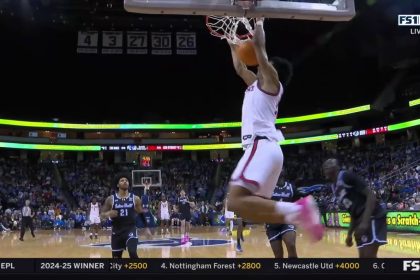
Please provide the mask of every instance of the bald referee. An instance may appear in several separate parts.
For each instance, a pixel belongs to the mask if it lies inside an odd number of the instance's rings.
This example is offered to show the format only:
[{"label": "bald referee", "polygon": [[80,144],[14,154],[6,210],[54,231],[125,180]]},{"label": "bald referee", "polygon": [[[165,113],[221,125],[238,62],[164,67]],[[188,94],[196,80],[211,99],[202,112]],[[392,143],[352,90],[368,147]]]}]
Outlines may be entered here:
[{"label": "bald referee", "polygon": [[35,213],[34,213],[29,205],[30,205],[30,200],[27,200],[25,201],[25,205],[22,209],[22,219],[20,236],[19,240],[22,241],[24,241],[23,237],[24,237],[26,229],[29,226],[33,238],[34,237],[35,239],[34,228],[32,218],[34,217]]}]

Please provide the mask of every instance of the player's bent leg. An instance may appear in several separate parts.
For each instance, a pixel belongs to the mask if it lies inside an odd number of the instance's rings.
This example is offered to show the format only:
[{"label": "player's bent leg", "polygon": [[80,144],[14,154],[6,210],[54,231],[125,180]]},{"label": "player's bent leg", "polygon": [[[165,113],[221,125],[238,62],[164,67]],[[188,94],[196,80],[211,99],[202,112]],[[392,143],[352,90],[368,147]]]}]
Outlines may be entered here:
[{"label": "player's bent leg", "polygon": [[243,231],[245,228],[247,224],[248,223],[241,218],[242,231],[241,232],[241,241],[244,242],[244,238]]},{"label": "player's bent leg", "polygon": [[20,236],[19,240],[22,241],[23,241],[23,238],[25,234],[26,228],[26,219],[22,219],[22,222],[20,232]]},{"label": "player's bent leg", "polygon": [[99,225],[100,224],[96,223],[93,225],[93,228],[95,239],[98,239]]},{"label": "player's bent leg", "polygon": [[241,218],[237,218],[236,223],[237,221],[237,247],[236,249],[238,252],[242,252],[243,251],[241,245],[241,239],[243,242],[243,223]]},{"label": "player's bent leg", "polygon": [[182,220],[181,221],[181,245],[183,245],[187,243],[186,236],[186,220],[184,219]]},{"label": "player's bent leg", "polygon": [[187,242],[191,240],[190,236],[191,226],[191,217],[190,219],[186,221],[186,237],[185,237]]},{"label": "player's bent leg", "polygon": [[284,256],[283,250],[282,243],[281,239],[276,239],[269,242],[271,247],[275,258],[283,258]]},{"label": "player's bent leg", "polygon": [[[285,218],[285,214],[279,213],[276,209],[276,202],[271,200],[256,196],[250,191],[240,186],[236,186],[231,184],[229,188],[229,192],[228,207],[229,211],[233,211],[243,218],[258,223],[258,222],[263,223],[284,223]],[[295,211],[299,211],[301,207],[297,206]]]},{"label": "player's bent leg", "polygon": [[387,242],[387,228],[386,217],[379,218],[373,219],[372,218],[370,226],[367,232],[360,236],[355,235],[356,245],[357,243],[360,258],[377,258],[378,249],[381,245],[385,245]]},{"label": "player's bent leg", "polygon": [[138,238],[130,238],[127,242],[127,250],[131,259],[137,259],[138,257],[137,250]]},{"label": "player's bent leg", "polygon": [[233,218],[226,218],[225,216],[226,222],[226,228],[229,236],[231,236],[233,231]]},{"label": "player's bent leg", "polygon": [[296,241],[296,232],[292,230],[285,232],[282,237],[282,239],[286,246],[288,253],[288,258],[297,258]]},{"label": "player's bent leg", "polygon": [[[298,223],[309,235],[312,241],[316,242],[321,240],[324,234],[324,226],[321,224],[319,210],[315,201],[311,195],[297,201],[296,204],[300,205],[302,208],[298,218],[299,222]],[[290,224],[296,224],[295,222]]]},{"label": "player's bent leg", "polygon": [[243,230],[244,226],[243,223],[242,218],[237,218],[237,237],[242,240],[243,240]]},{"label": "player's bent leg", "polygon": [[376,243],[373,243],[373,244],[362,247],[361,247],[358,249],[359,253],[359,258],[377,258],[377,255],[380,244]]}]

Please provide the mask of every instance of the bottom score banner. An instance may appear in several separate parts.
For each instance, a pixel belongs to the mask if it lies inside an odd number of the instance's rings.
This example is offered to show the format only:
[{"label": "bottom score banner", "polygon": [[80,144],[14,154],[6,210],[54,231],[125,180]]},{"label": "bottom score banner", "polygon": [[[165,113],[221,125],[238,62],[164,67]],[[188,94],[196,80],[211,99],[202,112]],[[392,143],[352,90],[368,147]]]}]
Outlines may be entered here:
[{"label": "bottom score banner", "polygon": [[285,259],[281,260],[269,259],[140,259],[134,260],[124,259],[120,260],[112,259],[0,259],[0,274],[20,274],[35,273],[39,274],[58,273],[74,273],[93,274],[124,273],[129,274],[133,273],[146,274],[257,274],[339,274],[343,273],[384,274],[388,273],[397,274],[404,273],[411,274],[415,273],[420,274],[420,259],[305,259]]}]

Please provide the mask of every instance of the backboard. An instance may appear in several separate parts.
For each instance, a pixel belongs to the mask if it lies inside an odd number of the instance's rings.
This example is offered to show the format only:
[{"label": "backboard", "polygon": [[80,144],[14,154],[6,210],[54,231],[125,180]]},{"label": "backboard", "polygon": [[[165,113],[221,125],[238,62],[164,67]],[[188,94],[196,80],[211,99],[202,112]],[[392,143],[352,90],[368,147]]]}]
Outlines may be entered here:
[{"label": "backboard", "polygon": [[245,2],[253,2],[252,6],[244,8],[241,0],[124,0],[124,8],[129,12],[147,14],[167,14],[190,15],[204,15],[227,16],[255,18],[259,17],[272,18],[298,19],[311,20],[338,21],[347,21],[354,17],[355,13],[355,9],[354,0],[248,0]]},{"label": "backboard", "polygon": [[133,187],[145,187],[145,185],[147,185],[151,187],[161,187],[162,183],[161,175],[161,171],[159,170],[132,170],[132,183]]}]

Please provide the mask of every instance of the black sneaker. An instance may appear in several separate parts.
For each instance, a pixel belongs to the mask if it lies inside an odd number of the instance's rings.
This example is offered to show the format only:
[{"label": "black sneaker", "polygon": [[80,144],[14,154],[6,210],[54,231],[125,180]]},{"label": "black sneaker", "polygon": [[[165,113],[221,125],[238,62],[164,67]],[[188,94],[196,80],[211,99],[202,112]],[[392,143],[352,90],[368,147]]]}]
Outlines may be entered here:
[{"label": "black sneaker", "polygon": [[92,241],[93,239],[93,235],[90,235],[89,237]]},{"label": "black sneaker", "polygon": [[32,237],[35,238],[35,234],[32,233]]},{"label": "black sneaker", "polygon": [[98,239],[98,235],[95,235],[95,239]]},{"label": "black sneaker", "polygon": [[19,238],[20,241],[24,241],[23,238]]}]

